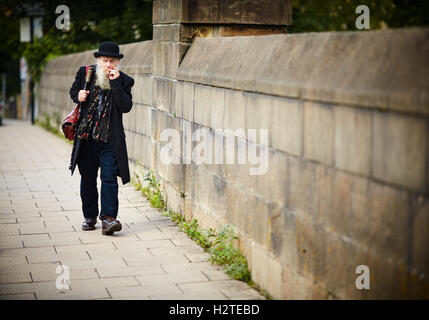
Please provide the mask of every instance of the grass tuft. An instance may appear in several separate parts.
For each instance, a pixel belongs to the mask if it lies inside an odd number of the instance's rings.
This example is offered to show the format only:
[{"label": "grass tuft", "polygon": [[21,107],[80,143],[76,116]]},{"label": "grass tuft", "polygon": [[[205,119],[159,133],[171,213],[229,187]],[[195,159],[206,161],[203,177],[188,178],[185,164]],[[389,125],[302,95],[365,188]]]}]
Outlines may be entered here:
[{"label": "grass tuft", "polygon": [[[160,184],[156,178],[152,170],[151,170],[142,177],[137,173],[135,173],[134,184],[137,190],[141,190],[143,195],[145,196],[153,207],[161,210],[163,216],[169,217],[178,225],[179,229],[186,233],[190,238],[210,254],[210,261],[215,264],[222,266],[226,273],[233,278],[254,285],[251,279],[251,275],[248,268],[247,260],[243,254],[233,244],[238,238],[230,225],[225,225],[218,234],[214,228],[202,229],[195,218],[188,222],[181,214],[175,212],[168,208],[162,197],[160,189]],[[140,181],[145,182],[145,187]]]}]

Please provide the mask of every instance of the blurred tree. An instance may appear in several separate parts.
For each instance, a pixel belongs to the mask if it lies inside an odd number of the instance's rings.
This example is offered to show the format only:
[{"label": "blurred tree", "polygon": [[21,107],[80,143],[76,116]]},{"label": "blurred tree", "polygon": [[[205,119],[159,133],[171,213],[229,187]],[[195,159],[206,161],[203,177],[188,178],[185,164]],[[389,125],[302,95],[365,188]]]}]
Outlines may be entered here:
[{"label": "blurred tree", "polygon": [[0,2],[0,43],[2,43],[0,51],[0,74],[6,73],[7,77],[7,86],[6,88],[7,96],[13,96],[20,92],[19,67],[19,61],[20,55],[14,54],[20,51],[19,32],[19,21],[13,15],[13,11],[4,6],[4,4]]},{"label": "blurred tree", "polygon": [[[152,39],[152,0],[126,0],[122,1],[108,0],[95,1],[71,0],[1,0],[0,5],[0,26],[2,30],[0,41],[4,44],[0,52],[0,71],[6,69],[10,62],[24,56],[28,63],[28,69],[33,78],[37,82],[46,63],[51,59],[57,56],[86,50],[97,49],[100,42],[107,41],[113,41],[119,44],[123,44]],[[35,39],[33,43],[20,43],[19,19],[23,12],[23,5],[29,3],[42,3],[45,11],[43,18],[43,38]],[[69,7],[71,27],[69,31],[60,30],[56,28],[56,20],[59,15],[55,11],[58,5],[65,5]]]},{"label": "blurred tree", "polygon": [[[28,67],[34,79],[38,81],[44,66],[50,59],[60,55],[82,51],[96,49],[99,43],[103,41],[113,41],[122,44],[152,39],[152,0],[125,0],[121,1],[111,0],[88,1],[80,0],[0,0],[0,40],[3,45],[0,50],[0,72],[16,67],[19,58],[25,56],[28,62]],[[370,8],[370,29],[393,28],[429,25],[429,0],[376,0],[370,1],[354,0],[292,0],[293,6],[293,25],[288,27],[288,32],[307,32],[356,30],[355,23],[357,16],[355,10],[358,5],[365,4]],[[35,40],[33,44],[19,42],[19,19],[24,3],[43,3],[45,11],[43,19],[43,38]],[[56,29],[55,23],[58,16],[55,12],[57,5],[66,5],[70,8],[71,28],[68,32]],[[10,84],[18,83],[15,88],[8,88],[8,93],[19,91],[19,85],[18,70],[16,70]]]},{"label": "blurred tree", "polygon": [[370,10],[370,30],[390,28],[394,28],[418,26],[429,26],[429,1],[425,0],[374,0],[370,1],[354,0],[292,0],[292,6],[293,24],[287,28],[289,33],[304,32],[337,31],[357,31],[355,24],[356,18],[360,15],[355,13],[357,5],[367,5]]}]

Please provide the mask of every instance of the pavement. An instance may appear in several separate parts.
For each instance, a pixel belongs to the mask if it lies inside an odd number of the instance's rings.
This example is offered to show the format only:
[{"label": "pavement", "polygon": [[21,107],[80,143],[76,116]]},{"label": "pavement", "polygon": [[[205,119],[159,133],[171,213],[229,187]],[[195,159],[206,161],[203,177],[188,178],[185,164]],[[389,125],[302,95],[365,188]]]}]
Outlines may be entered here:
[{"label": "pavement", "polygon": [[153,208],[131,182],[123,186],[119,178],[119,219],[123,226],[122,231],[110,236],[101,235],[101,222],[94,231],[81,231],[81,224],[83,219],[79,192],[80,176],[77,166],[72,177],[68,168],[72,146],[64,140],[38,126],[19,120],[5,119],[0,127],[0,300],[13,299],[49,300],[54,299],[131,299],[154,300],[244,300],[265,299],[262,295],[243,282],[229,278],[221,268],[208,262],[209,255],[182,232],[170,218],[162,216],[159,210]]}]

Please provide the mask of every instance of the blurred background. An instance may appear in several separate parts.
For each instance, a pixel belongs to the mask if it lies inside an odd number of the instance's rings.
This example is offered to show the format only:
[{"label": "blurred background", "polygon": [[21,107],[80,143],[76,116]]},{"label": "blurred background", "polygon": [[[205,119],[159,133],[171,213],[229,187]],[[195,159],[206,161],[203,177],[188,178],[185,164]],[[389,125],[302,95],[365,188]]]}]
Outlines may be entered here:
[{"label": "blurred background", "polygon": [[[14,0],[1,0],[0,5],[0,17],[1,39],[0,60],[2,117],[25,119],[31,118],[29,92],[38,82],[43,69],[48,61],[58,56],[97,48],[99,42],[112,41],[123,44],[148,40],[152,39],[152,0],[126,0],[118,2],[113,0],[91,1],[49,0],[42,1]],[[359,0],[328,0],[324,1],[312,0],[294,0],[292,4],[293,24],[287,27],[287,33],[355,30],[355,8],[363,1]],[[429,25],[429,1],[421,0],[375,0],[367,4],[371,11],[370,30]],[[59,5],[66,5],[70,11],[70,27],[66,30],[61,30],[56,27],[56,21],[61,12],[55,13]]]},{"label": "blurred background", "polygon": [[[132,89],[133,108],[123,119],[129,163],[135,186],[143,186],[152,171],[160,182],[156,197],[166,199],[165,205],[185,218],[188,223],[195,220],[203,228],[221,229],[231,224],[239,239],[237,246],[248,260],[237,268],[237,279],[251,279],[276,299],[368,299],[429,298],[429,254],[429,118],[429,1],[383,0],[182,0],[18,1],[0,2],[1,49],[0,58],[1,99],[0,118],[9,117],[0,129],[1,165],[11,173],[2,174],[4,191],[17,179],[28,188],[25,173],[9,169],[23,166],[10,150],[20,143],[14,137],[26,130],[36,129],[29,123],[36,123],[62,136],[61,123],[74,106],[68,91],[79,66],[94,63],[93,53],[104,40],[119,43],[125,58],[119,67],[136,81]],[[218,141],[230,136],[237,140],[237,152],[251,150],[266,151],[266,173],[253,176],[249,163],[219,164],[184,162],[195,141],[173,154],[181,163],[165,163],[160,151],[167,144],[160,133],[175,128],[184,137],[202,130]],[[371,288],[358,286],[356,269],[363,266],[371,270]],[[239,133],[256,129],[268,131],[267,143]],[[65,175],[68,155],[57,170]],[[231,134],[217,134],[217,128],[236,130]]]}]

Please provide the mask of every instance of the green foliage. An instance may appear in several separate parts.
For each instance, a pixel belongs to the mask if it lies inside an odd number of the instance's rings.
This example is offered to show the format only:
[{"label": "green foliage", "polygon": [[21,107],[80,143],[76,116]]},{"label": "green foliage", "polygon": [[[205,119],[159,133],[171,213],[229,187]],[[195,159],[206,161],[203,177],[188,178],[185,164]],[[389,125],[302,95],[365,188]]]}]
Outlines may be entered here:
[{"label": "green foliage", "polygon": [[354,13],[358,5],[367,5],[370,10],[370,30],[385,28],[396,28],[416,26],[429,26],[429,2],[424,0],[376,0],[372,1],[352,0],[292,0],[292,6],[293,24],[287,28],[289,32],[309,32],[332,31],[342,31],[347,30],[354,31],[358,31],[355,26],[355,21],[359,14]]},{"label": "green foliage", "polygon": [[241,252],[233,246],[233,241],[238,239],[233,230],[230,226],[226,225],[214,239],[212,245],[209,250],[211,261],[217,264],[226,266],[224,268],[227,274],[228,274],[234,278],[247,282],[251,280],[251,276],[248,270],[247,260]]},{"label": "green foliage", "polygon": [[[92,1],[76,0],[3,0],[0,4],[0,41],[2,45],[0,52],[0,72],[8,71],[8,95],[15,94],[20,91],[20,86],[17,67],[17,60],[23,56],[27,59],[29,71],[34,80],[38,83],[42,71],[47,62],[54,57],[86,50],[95,50],[101,41],[114,41],[119,44],[123,44],[152,39],[152,10],[153,0],[127,0],[119,2],[115,0]],[[429,25],[429,2],[425,0],[378,0],[362,2],[361,0],[293,0],[293,24],[287,28],[289,33],[298,32],[309,32],[355,30],[356,9],[357,5],[364,4],[368,5],[370,9],[371,30],[383,28],[394,28]],[[19,18],[23,15],[21,10],[23,3],[39,2],[43,3],[45,12],[43,19],[43,38],[36,40],[32,43],[20,43],[19,32]],[[59,15],[54,12],[58,5],[66,5],[70,8],[71,27],[69,31],[58,30],[54,25]],[[14,73],[7,69],[14,65]]]},{"label": "green foliage", "polygon": [[72,43],[68,43],[65,39],[57,38],[57,31],[50,29],[41,39],[35,39],[32,44],[25,45],[22,54],[25,58],[27,62],[29,72],[34,81],[38,82],[45,66],[50,60],[62,55],[78,51],[90,50],[93,45],[85,43],[78,45]]},{"label": "green foliage", "polygon": [[[49,60],[58,56],[88,50],[97,50],[99,42],[108,41],[113,41],[119,44],[123,44],[152,39],[152,0],[127,0],[120,2],[112,0],[95,1],[71,0],[42,0],[38,1],[24,0],[3,0],[0,4],[0,38],[2,45],[0,52],[0,72],[4,72],[11,63],[23,56],[26,58],[28,69],[34,81],[38,83],[43,69]],[[23,15],[23,4],[32,2],[43,3],[45,13],[43,17],[43,38],[35,39],[33,43],[20,43],[20,25],[19,20]],[[69,31],[60,30],[56,28],[55,23],[59,15],[55,12],[57,5],[67,5],[70,10],[70,17],[71,27]],[[13,94],[19,91],[19,81],[14,81],[14,87],[7,92]],[[15,79],[20,71],[15,69]]]},{"label": "green foliage", "polygon": [[212,228],[206,229],[202,229],[195,218],[188,222],[181,214],[175,212],[168,208],[162,197],[160,190],[160,185],[151,169],[141,179],[148,183],[143,187],[140,181],[140,175],[136,172],[134,182],[137,190],[141,190],[153,207],[160,209],[163,216],[169,217],[178,225],[179,229],[186,233],[191,239],[207,251],[210,255],[210,262],[221,265],[228,275],[235,279],[243,281],[253,285],[245,256],[234,245],[234,241],[239,240],[231,226],[227,225],[218,233]]},{"label": "green foliage", "polygon": [[155,176],[152,170],[151,170],[143,177],[143,181],[147,181],[148,182],[147,186],[141,188],[142,191],[152,206],[155,208],[163,210],[166,208],[166,204],[164,203],[160,189],[160,185]]},{"label": "green foliage", "polygon": [[12,12],[7,10],[4,4],[0,1],[0,42],[2,45],[0,49],[0,73],[6,73],[7,83],[6,91],[8,97],[15,95],[20,92],[19,65],[19,59],[21,55],[16,53],[20,53],[19,30],[19,20],[12,16]]},{"label": "green foliage", "polygon": [[68,140],[64,135],[63,132],[58,129],[60,121],[59,118],[58,113],[54,112],[54,117],[56,124],[56,126],[52,126],[51,123],[51,117],[45,113],[44,117],[44,121],[41,121],[37,119],[35,119],[35,124],[40,126],[46,130],[52,133],[68,142],[68,143],[73,144],[73,141]]},{"label": "green foliage", "polygon": [[216,236],[215,231],[211,228],[205,230],[201,230],[197,220],[193,219],[188,223],[183,216],[167,208],[161,215],[169,217],[173,220],[172,221],[178,224],[180,230],[184,231],[189,237],[203,248],[207,250],[212,246],[212,238]]}]

